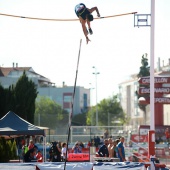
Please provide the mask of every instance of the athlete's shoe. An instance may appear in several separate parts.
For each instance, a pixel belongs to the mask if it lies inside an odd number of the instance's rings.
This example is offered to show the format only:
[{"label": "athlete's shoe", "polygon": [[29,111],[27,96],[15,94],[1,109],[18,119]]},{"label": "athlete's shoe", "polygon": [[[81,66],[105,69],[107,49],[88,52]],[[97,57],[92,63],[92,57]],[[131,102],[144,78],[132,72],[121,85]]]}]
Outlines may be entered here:
[{"label": "athlete's shoe", "polygon": [[89,28],[89,32],[92,36],[93,32],[91,28]]}]

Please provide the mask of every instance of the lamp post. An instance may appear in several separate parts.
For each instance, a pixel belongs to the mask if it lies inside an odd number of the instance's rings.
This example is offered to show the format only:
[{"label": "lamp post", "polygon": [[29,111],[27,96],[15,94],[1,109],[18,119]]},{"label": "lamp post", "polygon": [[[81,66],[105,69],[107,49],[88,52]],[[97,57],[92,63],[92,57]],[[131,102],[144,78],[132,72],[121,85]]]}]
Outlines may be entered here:
[{"label": "lamp post", "polygon": [[94,71],[93,73],[95,76],[96,90],[96,126],[98,126],[98,112],[97,99],[97,75],[101,73],[97,72],[97,70],[95,66],[91,67],[94,68],[95,73]]},{"label": "lamp post", "polygon": [[[96,89],[94,88],[93,88],[91,83],[89,83],[91,87],[89,88],[90,92],[90,111],[92,108],[92,103],[91,98],[92,100],[92,95],[91,90]],[[92,119],[93,115],[91,115],[91,127],[93,125],[92,123],[93,121],[93,117]]]}]

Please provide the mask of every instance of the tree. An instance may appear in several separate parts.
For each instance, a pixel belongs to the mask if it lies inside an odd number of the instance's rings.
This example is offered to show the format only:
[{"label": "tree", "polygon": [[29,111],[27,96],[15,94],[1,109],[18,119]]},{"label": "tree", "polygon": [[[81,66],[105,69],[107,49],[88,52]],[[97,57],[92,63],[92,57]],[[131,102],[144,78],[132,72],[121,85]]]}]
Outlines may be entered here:
[{"label": "tree", "polygon": [[0,117],[2,117],[8,112],[11,110],[14,110],[15,108],[15,104],[14,93],[14,89],[13,85],[6,89],[0,85],[0,95],[1,93],[0,98],[0,109],[1,107],[0,112]]},{"label": "tree", "polygon": [[15,112],[21,117],[31,123],[34,124],[34,120],[35,106],[35,101],[38,93],[37,90],[36,86],[32,80],[29,80],[27,76],[26,75],[25,70],[22,75],[17,82],[14,90],[15,106],[14,112]]},{"label": "tree", "polygon": [[39,125],[39,122],[41,126],[46,126],[52,129],[56,129],[54,128],[62,126],[68,123],[69,116],[67,111],[63,110],[61,106],[54,101],[47,97],[38,96],[37,100],[36,101],[35,119],[35,124],[38,125]]},{"label": "tree", "polygon": [[72,121],[72,125],[78,125],[85,126],[86,124],[86,117],[87,113],[86,112],[84,113],[78,114],[74,116],[73,115]]},{"label": "tree", "polygon": [[[121,125],[127,122],[125,121],[128,120],[125,115],[118,99],[117,95],[114,95],[114,96],[107,99],[103,99],[98,105],[98,112],[99,120],[98,124],[101,126],[106,126],[110,125],[110,126],[114,125],[118,125],[117,122],[118,121],[120,122],[120,126]],[[96,111],[94,106],[88,113],[87,116],[87,124],[89,125],[93,125],[93,120],[95,120]]]},{"label": "tree", "polygon": [[3,117],[6,113],[5,114],[6,110],[5,107],[6,109],[6,97],[5,90],[2,86],[1,84],[0,86],[0,109],[1,107],[0,112],[0,118]]},{"label": "tree", "polygon": [[140,70],[137,76],[138,76],[138,78],[146,76],[149,76],[150,74],[150,67],[148,66],[148,62],[147,53],[143,54],[141,61],[142,67],[141,65]]},{"label": "tree", "polygon": [[[137,76],[138,76],[138,78],[149,76],[150,76],[150,67],[148,65],[148,60],[146,52],[142,57],[141,62],[142,66],[140,68],[139,72]],[[146,106],[147,106],[146,104],[142,104],[138,103],[139,108],[144,112],[144,121],[146,124]],[[137,90],[136,92],[136,94],[139,100],[140,97],[142,97],[146,98],[150,96],[148,94],[142,95],[139,94]],[[139,85],[139,88],[144,87],[148,87],[148,85]]]}]

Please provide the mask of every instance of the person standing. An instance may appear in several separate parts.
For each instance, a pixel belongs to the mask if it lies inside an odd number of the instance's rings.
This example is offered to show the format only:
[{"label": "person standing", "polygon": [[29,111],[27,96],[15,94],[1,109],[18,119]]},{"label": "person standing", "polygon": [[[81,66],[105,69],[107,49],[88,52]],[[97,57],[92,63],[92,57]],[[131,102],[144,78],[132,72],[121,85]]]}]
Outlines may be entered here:
[{"label": "person standing", "polygon": [[104,139],[108,139],[109,138],[109,134],[108,130],[105,130],[104,135]]},{"label": "person standing", "polygon": [[100,148],[98,152],[98,153],[100,157],[109,157],[108,144],[108,139],[106,139],[105,138],[104,143]]},{"label": "person standing", "polygon": [[120,141],[121,140],[117,139],[115,141],[115,146],[116,156],[118,159],[118,147],[117,146]]},{"label": "person standing", "polygon": [[[97,16],[100,17],[100,15],[99,11],[97,7],[93,7],[90,9],[85,6],[85,4],[81,3],[80,3],[76,5],[75,8],[75,12],[80,21],[80,23],[81,23],[84,35],[85,35],[87,44],[89,44],[87,43],[91,40],[88,37],[88,30],[89,30],[89,33],[92,34],[93,34],[93,32],[91,28],[90,22],[93,21],[93,15],[91,14],[94,10],[95,11],[97,12]],[[87,31],[86,24],[87,22],[88,28],[88,29]]]},{"label": "person standing", "polygon": [[62,145],[61,155],[62,161],[65,161],[67,157],[66,156],[66,150],[67,144],[64,142]]},{"label": "person standing", "polygon": [[29,150],[33,148],[34,146],[33,140],[30,140],[28,147]]},{"label": "person standing", "polygon": [[170,135],[169,128],[166,128],[165,130],[165,134],[167,142],[168,146],[170,142]]},{"label": "person standing", "polygon": [[118,150],[118,157],[120,160],[120,162],[125,162],[126,161],[125,156],[125,152],[123,144],[124,144],[124,139],[125,141],[124,137],[120,137],[120,141],[117,146]]},{"label": "person standing", "polygon": [[110,137],[108,141],[109,142],[108,149],[110,159],[111,158],[115,157],[115,153],[114,148],[113,141]]},{"label": "person standing", "polygon": [[109,156],[109,157],[114,158],[112,157],[117,158],[116,151],[117,146],[115,145],[117,145],[116,141],[115,141],[111,139],[108,146]]}]

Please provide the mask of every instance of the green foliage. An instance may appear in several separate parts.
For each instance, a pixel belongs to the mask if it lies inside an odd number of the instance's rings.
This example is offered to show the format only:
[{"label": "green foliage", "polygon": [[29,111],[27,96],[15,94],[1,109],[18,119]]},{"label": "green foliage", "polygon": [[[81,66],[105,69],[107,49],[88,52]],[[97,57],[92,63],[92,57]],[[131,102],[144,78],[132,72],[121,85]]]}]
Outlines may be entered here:
[{"label": "green foliage", "polygon": [[39,125],[39,119],[40,121],[40,125],[42,126],[46,126],[52,129],[55,129],[57,127],[65,125],[63,124],[68,124],[68,112],[63,110],[61,106],[59,105],[54,101],[47,97],[38,96],[37,100],[36,101],[35,119],[35,124],[38,125]]},{"label": "green foliage", "polygon": [[10,161],[8,160],[16,159],[17,157],[16,152],[17,148],[16,146],[16,142],[11,140],[5,140],[4,138],[0,138],[0,161],[1,163],[8,162]]},{"label": "green foliage", "polygon": [[[148,61],[147,54],[144,54],[142,57],[141,61],[142,67],[141,65],[140,70],[138,74],[138,78],[148,76],[150,76],[150,67],[148,65]],[[144,114],[146,114],[146,105],[141,105],[143,104],[138,103],[139,108],[144,111]],[[145,94],[141,95],[137,92],[139,91],[136,91],[136,94],[139,100],[140,97],[145,97],[143,98],[147,97],[145,98],[149,97],[149,94]],[[149,87],[148,85],[144,85],[140,84],[139,87],[139,88],[142,87]]]},{"label": "green foliage", "polygon": [[141,61],[142,67],[141,65],[140,70],[138,74],[138,79],[140,77],[149,76],[150,74],[150,67],[148,65],[148,61],[147,54],[144,54],[142,57]]},{"label": "green foliage", "polygon": [[33,124],[34,122],[35,103],[35,100],[37,96],[37,90],[35,84],[30,80],[29,80],[24,71],[23,76],[21,76],[16,84],[14,92],[15,99],[16,105],[15,112],[24,119]]},{"label": "green foliage", "polygon": [[0,117],[3,117],[5,115],[6,109],[6,101],[5,103],[6,99],[5,91],[1,84],[0,83],[0,109],[1,107],[0,112]]},{"label": "green foliage", "polygon": [[13,85],[11,86],[7,89],[3,88],[0,84],[0,109],[0,116],[3,117],[7,112],[12,111],[14,112],[21,117],[31,123],[34,123],[35,102],[35,100],[37,96],[37,90],[35,84],[30,80],[29,80],[24,71],[22,76],[19,79],[15,87]]},{"label": "green foliage", "polygon": [[0,98],[0,109],[1,107],[0,112],[0,117],[3,117],[9,110],[13,110],[13,109],[15,105],[14,97],[13,92],[13,86],[11,86],[7,89],[4,89],[0,84],[0,95],[1,93]]},{"label": "green foliage", "polygon": [[[118,99],[117,95],[115,95],[112,97],[107,99],[103,99],[97,106],[98,112],[98,121],[99,126],[105,126],[110,125],[108,126],[116,125],[120,125],[124,124],[127,120],[126,116],[123,112],[123,110]],[[88,112],[87,117],[87,121],[86,121],[88,125],[95,125],[96,117],[96,107],[92,107],[92,109]],[[119,120],[119,124],[118,122]]]},{"label": "green foliage", "polygon": [[86,117],[87,113],[80,113],[82,114],[78,114],[74,116],[73,115],[72,121],[72,125],[80,125],[85,126],[86,124]]}]

